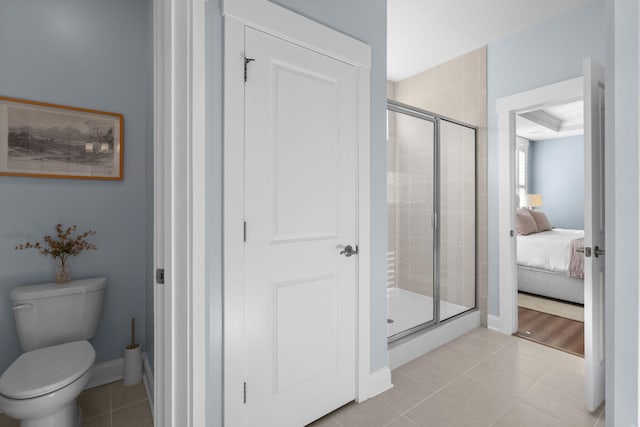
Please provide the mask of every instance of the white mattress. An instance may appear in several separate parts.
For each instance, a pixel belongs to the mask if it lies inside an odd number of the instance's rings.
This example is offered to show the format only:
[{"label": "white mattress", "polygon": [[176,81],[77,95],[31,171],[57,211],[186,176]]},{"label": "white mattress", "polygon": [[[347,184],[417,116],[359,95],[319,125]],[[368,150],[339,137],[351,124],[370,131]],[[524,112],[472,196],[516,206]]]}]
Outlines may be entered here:
[{"label": "white mattress", "polygon": [[524,236],[517,235],[517,262],[519,266],[560,273],[565,273],[568,271],[570,258],[570,244],[572,240],[584,237],[584,230],[557,229]]}]

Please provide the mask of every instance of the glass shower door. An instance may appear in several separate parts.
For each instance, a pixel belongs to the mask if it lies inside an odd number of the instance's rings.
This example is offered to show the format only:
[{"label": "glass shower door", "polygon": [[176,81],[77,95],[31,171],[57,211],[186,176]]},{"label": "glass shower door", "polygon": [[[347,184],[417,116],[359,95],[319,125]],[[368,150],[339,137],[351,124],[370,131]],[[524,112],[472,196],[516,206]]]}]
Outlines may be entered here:
[{"label": "glass shower door", "polygon": [[440,183],[439,266],[439,322],[476,307],[476,199],[475,130],[443,119],[439,121],[440,127],[439,161]]},{"label": "glass shower door", "polygon": [[431,118],[426,118],[404,112],[390,110],[388,112],[388,172],[387,183],[389,228],[388,253],[388,336],[390,337],[435,320],[434,293],[434,230],[433,226],[435,165],[434,160],[435,121]]}]

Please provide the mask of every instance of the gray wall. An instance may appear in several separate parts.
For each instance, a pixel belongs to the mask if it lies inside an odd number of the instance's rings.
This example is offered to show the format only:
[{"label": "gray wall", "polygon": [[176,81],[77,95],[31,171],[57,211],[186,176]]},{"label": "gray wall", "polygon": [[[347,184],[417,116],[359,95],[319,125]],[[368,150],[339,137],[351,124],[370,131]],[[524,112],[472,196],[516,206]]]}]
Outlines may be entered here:
[{"label": "gray wall", "polygon": [[[277,3],[371,45],[373,62],[371,78],[371,132],[372,136],[371,157],[372,212],[371,217],[372,241],[372,270],[371,309],[372,332],[371,341],[371,370],[377,370],[387,365],[386,326],[386,242],[387,236],[386,213],[386,92],[386,2],[382,0],[333,0],[321,2],[304,2],[292,0],[278,0]],[[209,307],[208,330],[207,413],[209,426],[222,426],[222,214],[222,45],[223,33],[220,1],[210,1],[206,3],[206,59],[207,161],[210,166],[207,170],[207,227],[205,231],[209,242],[206,256],[208,260],[207,283]]]},{"label": "gray wall", "polygon": [[564,138],[535,141],[530,141],[529,148],[530,170],[531,176],[529,192],[542,195],[543,206],[539,209],[547,214],[552,226],[559,228],[572,229],[584,229],[584,136],[573,136]]},{"label": "gray wall", "polygon": [[120,358],[128,340],[130,318],[135,316],[143,349],[152,344],[146,341],[145,284],[149,284],[147,252],[149,248],[148,207],[152,193],[148,191],[149,145],[153,143],[148,124],[151,109],[152,51],[151,1],[108,0],[104,1],[61,0],[1,0],[0,10],[0,95],[120,113],[124,114],[124,182],[13,177],[0,177],[0,355],[0,371],[4,370],[21,351],[17,339],[9,296],[12,288],[19,285],[53,281],[55,264],[33,251],[14,251],[14,246],[22,242],[38,240],[54,231],[55,223],[77,224],[80,230],[93,229],[98,233],[92,239],[98,246],[98,251],[82,254],[70,261],[74,278],[104,275],[108,277],[103,315],[93,344],[97,352],[97,362]]},{"label": "gray wall", "polygon": [[595,0],[585,6],[566,13],[522,32],[489,44],[487,53],[488,129],[488,157],[489,277],[489,314],[499,315],[498,259],[498,207],[497,203],[498,189],[498,144],[496,102],[498,98],[580,76],[582,75],[582,62],[585,57],[592,56],[601,63],[605,63],[604,0]]},{"label": "gray wall", "polygon": [[606,87],[606,137],[605,152],[606,184],[606,261],[605,311],[608,315],[605,323],[607,426],[627,426],[638,425],[638,343],[639,335],[638,314],[639,305],[638,284],[640,280],[638,259],[640,255],[639,244],[639,151],[640,139],[638,121],[640,115],[639,96],[640,57],[639,28],[639,6],[637,0],[606,0],[607,38]]}]

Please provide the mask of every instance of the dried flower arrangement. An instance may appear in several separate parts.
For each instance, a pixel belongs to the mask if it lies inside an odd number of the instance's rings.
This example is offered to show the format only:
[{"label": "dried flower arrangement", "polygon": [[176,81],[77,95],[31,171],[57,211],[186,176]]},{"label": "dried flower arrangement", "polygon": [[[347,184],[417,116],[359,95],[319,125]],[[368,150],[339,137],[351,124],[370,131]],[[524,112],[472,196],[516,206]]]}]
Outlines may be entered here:
[{"label": "dried flower arrangement", "polygon": [[57,233],[55,238],[50,235],[43,236],[44,243],[37,242],[33,243],[29,242],[15,246],[15,250],[36,249],[44,256],[59,260],[60,264],[59,271],[57,277],[57,282],[62,282],[70,280],[67,264],[67,259],[72,256],[75,256],[85,250],[96,250],[97,246],[84,240],[88,237],[95,235],[95,231],[91,230],[81,233],[74,237],[71,234],[77,230],[76,224],[63,230],[62,224],[57,224],[55,228]]}]

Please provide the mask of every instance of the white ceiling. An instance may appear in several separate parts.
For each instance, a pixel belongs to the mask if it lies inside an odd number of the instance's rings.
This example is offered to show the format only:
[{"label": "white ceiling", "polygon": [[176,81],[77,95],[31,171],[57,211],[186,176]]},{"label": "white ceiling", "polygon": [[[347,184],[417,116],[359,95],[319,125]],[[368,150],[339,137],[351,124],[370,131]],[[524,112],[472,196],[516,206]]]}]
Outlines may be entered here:
[{"label": "white ceiling", "polygon": [[526,139],[535,141],[540,140],[559,138],[583,134],[584,122],[584,102],[581,100],[565,104],[555,106],[547,107],[521,114],[516,117],[516,134]]},{"label": "white ceiling", "polygon": [[590,0],[403,0],[388,0],[387,31],[387,76],[389,80],[398,81],[440,64],[483,46],[490,42],[522,30],[569,10],[590,2]]}]

